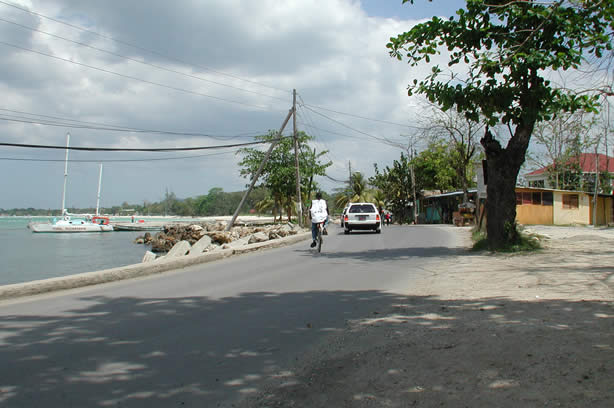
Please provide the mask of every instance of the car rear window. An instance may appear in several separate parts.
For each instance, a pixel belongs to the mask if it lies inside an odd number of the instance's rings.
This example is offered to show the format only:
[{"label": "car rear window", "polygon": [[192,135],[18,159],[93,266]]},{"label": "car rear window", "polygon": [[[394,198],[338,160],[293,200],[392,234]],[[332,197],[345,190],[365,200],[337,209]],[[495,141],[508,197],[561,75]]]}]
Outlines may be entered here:
[{"label": "car rear window", "polygon": [[367,205],[353,205],[348,209],[349,213],[374,213],[376,212],[376,208],[372,205],[365,204]]}]

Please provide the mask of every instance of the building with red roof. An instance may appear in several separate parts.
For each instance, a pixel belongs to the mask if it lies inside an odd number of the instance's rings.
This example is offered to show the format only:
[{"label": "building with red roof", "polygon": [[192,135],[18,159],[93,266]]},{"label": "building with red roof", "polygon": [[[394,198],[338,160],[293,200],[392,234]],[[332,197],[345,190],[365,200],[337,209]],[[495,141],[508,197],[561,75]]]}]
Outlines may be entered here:
[{"label": "building with red roof", "polygon": [[[614,158],[603,154],[587,153],[583,153],[578,156],[570,158],[567,163],[572,165],[577,163],[582,173],[582,179],[586,184],[594,185],[595,173],[598,168],[599,173],[607,172],[614,176]],[[554,164],[533,171],[524,175],[529,187],[546,188],[558,188],[551,181],[554,168]]]}]

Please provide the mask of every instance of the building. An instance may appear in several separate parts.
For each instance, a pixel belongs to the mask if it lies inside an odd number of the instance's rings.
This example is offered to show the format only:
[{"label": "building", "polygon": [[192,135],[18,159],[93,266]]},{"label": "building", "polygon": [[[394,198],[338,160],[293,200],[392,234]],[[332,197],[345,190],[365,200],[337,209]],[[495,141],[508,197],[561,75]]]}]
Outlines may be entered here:
[{"label": "building", "polygon": [[[516,220],[518,224],[551,225],[592,225],[594,212],[593,199],[593,194],[580,191],[556,190],[552,189],[516,187]],[[596,225],[609,225],[614,223],[614,214],[613,195],[599,194],[597,198],[596,215]]]},{"label": "building", "polygon": [[[607,172],[614,176],[614,158],[603,154],[587,153],[583,153],[578,156],[570,158],[568,164],[573,165],[577,164],[581,174],[579,182],[581,186],[586,186],[590,188],[579,188],[583,190],[590,191],[591,185],[594,190],[595,172],[598,164],[599,173]],[[552,170],[553,165],[541,168],[524,175],[529,187],[544,188],[552,189],[557,188],[555,181],[556,175]],[[560,184],[564,184],[561,180]]]},{"label": "building", "polygon": [[[596,225],[614,225],[614,196],[607,194],[599,194],[597,198],[596,214],[594,214],[593,194],[580,191],[557,190],[544,188],[516,187],[516,223],[527,225],[593,225],[593,215],[596,216]],[[428,196],[420,199],[420,207],[419,223],[453,223],[453,214],[459,210],[463,195],[462,191],[453,192]],[[469,198],[475,203],[477,190],[470,190]],[[480,209],[482,206],[482,200],[480,200]]]}]

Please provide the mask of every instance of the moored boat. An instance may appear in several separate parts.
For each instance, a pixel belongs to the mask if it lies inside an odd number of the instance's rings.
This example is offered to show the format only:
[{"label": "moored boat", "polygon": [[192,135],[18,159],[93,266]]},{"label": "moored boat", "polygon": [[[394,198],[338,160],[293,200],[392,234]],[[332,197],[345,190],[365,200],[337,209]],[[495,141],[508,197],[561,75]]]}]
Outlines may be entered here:
[{"label": "moored boat", "polygon": [[32,223],[28,224],[28,228],[37,233],[65,233],[88,232],[106,232],[113,231],[113,227],[109,222],[109,218],[98,215],[100,196],[100,192],[102,176],[102,164],[100,167],[100,171],[98,189],[98,195],[96,211],[96,216],[86,215],[79,215],[69,214],[66,210],[65,206],[66,184],[68,173],[68,162],[70,134],[67,134],[66,143],[66,148],[64,172],[64,185],[62,195],[62,218],[58,219],[54,219],[46,223]]},{"label": "moored boat", "polygon": [[31,223],[27,225],[33,232],[42,233],[65,233],[88,232],[108,232],[113,231],[113,226],[108,224],[108,218],[106,219],[106,223],[95,223],[87,219],[79,218],[73,218],[66,214],[62,219],[54,220],[48,223]]}]

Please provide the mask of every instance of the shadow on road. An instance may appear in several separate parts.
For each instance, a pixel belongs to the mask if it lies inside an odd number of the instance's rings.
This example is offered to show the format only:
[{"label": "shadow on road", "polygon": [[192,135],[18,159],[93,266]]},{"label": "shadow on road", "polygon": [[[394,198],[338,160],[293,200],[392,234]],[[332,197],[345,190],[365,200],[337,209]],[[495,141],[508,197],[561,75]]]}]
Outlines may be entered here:
[{"label": "shadow on road", "polygon": [[[402,296],[375,291],[314,291],[301,293],[252,293],[216,300],[203,297],[167,298],[95,297],[81,298],[85,306],[60,314],[1,316],[0,383],[0,404],[9,407],[32,406],[61,407],[128,406],[132,407],[229,406],[227,396],[237,399],[260,392],[266,382],[269,394],[287,398],[288,406],[351,406],[356,396],[368,393],[378,396],[378,383],[395,379],[407,391],[396,397],[402,402],[438,400],[455,406],[464,396],[474,401],[483,392],[483,402],[496,406],[516,383],[526,387],[530,406],[576,393],[577,407],[612,396],[612,388],[591,380],[599,376],[614,378],[614,313],[611,303],[548,301],[533,303],[496,299],[481,301],[445,301],[429,297]],[[396,344],[396,351],[390,355],[377,340],[360,352],[378,356],[385,374],[378,374],[379,367],[359,367],[349,362],[358,359],[350,343],[346,348],[341,340],[322,346],[328,336],[343,338],[358,327],[382,327],[390,328],[388,339]],[[295,372],[291,367],[303,364],[303,356],[312,355],[328,349],[329,359],[320,365],[328,370]],[[371,381],[329,389],[357,370],[374,370]],[[524,383],[523,374],[550,365],[555,370],[534,384]],[[329,376],[330,382],[318,382],[318,387],[309,388],[314,374]],[[373,253],[379,257],[408,256],[404,251]],[[305,309],[321,310],[317,319],[305,319]],[[293,344],[302,344],[306,338],[316,348],[294,348]],[[499,379],[513,385],[495,387]],[[408,390],[419,386],[420,393],[408,394]],[[337,310],[336,318],[330,316],[329,310]],[[433,256],[447,253],[435,249]],[[451,367],[451,360],[463,363]],[[554,394],[552,383],[560,386]]]}]

